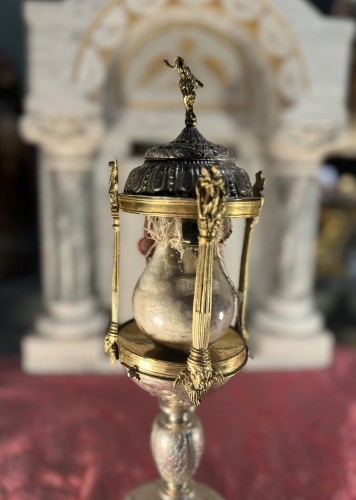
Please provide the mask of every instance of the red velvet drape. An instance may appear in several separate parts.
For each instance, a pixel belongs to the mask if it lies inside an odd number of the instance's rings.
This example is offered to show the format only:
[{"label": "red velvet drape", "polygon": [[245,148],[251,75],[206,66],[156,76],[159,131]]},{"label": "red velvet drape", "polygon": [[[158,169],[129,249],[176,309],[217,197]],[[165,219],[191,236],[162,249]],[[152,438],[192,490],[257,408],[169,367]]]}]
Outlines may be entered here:
[{"label": "red velvet drape", "polygon": [[[206,446],[197,478],[219,491],[228,500],[356,500],[356,350],[338,348],[333,368],[327,370],[284,373],[242,373],[224,387],[204,400],[198,411],[205,430]],[[20,372],[18,359],[0,359],[0,500],[121,500],[134,486],[157,477],[149,447],[149,436],[152,422],[158,411],[156,401],[124,376],[27,376]]]}]

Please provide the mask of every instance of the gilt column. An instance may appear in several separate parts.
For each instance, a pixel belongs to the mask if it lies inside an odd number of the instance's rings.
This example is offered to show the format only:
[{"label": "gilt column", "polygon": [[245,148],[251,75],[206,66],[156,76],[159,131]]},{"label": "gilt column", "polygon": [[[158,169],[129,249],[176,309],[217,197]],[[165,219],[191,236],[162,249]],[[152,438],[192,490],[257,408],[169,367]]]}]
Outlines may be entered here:
[{"label": "gilt column", "polygon": [[286,125],[273,140],[270,146],[270,154],[264,220],[261,228],[265,245],[264,250],[260,252],[261,265],[268,269],[268,285],[250,320],[251,342],[256,355],[249,368],[274,369],[317,368],[327,366],[331,363],[333,352],[333,336],[325,329],[324,319],[316,307],[314,297],[315,259],[315,248],[318,230],[320,203],[320,193],[317,175],[323,156],[334,140],[335,131],[326,126],[302,125]]},{"label": "gilt column", "polygon": [[107,365],[103,355],[102,340],[107,320],[106,316],[99,310],[94,291],[93,278],[94,246],[92,220],[92,172],[95,154],[102,137],[102,126],[100,121],[74,115],[66,116],[24,118],[22,125],[24,138],[39,145],[39,187],[41,230],[41,258],[43,311],[34,324],[33,332],[25,337],[22,343],[22,364],[25,371],[32,373],[48,373],[79,372],[100,370]]}]

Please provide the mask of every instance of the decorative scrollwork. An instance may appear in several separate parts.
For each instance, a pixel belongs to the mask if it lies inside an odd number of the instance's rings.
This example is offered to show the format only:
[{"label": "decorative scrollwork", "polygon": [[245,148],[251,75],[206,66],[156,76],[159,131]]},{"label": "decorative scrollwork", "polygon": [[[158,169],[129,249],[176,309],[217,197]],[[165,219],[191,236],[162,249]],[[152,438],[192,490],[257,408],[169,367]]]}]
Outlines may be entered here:
[{"label": "decorative scrollwork", "polygon": [[187,126],[192,127],[196,125],[197,121],[196,116],[193,109],[196,95],[196,89],[199,87],[204,87],[203,83],[196,78],[191,71],[189,67],[184,64],[184,60],[180,57],[176,57],[173,65],[170,64],[168,60],[164,60],[167,66],[178,71],[180,78],[179,86],[183,96],[184,105],[186,110],[186,115],[185,122]]},{"label": "decorative scrollwork", "polygon": [[235,157],[232,151],[225,147],[209,141],[201,134],[197,128],[193,127],[185,127],[176,139],[166,144],[156,145],[148,149],[145,155],[145,160],[170,159],[183,159],[188,160],[192,159],[197,160],[206,160],[210,159],[234,162]]},{"label": "decorative scrollwork", "polygon": [[194,127],[185,127],[177,138],[169,143],[152,147],[146,152],[144,164],[132,170],[127,179],[124,191],[125,194],[138,194],[154,196],[176,196],[194,198],[196,182],[201,173],[202,168],[206,167],[209,171],[214,164],[218,165],[225,180],[225,191],[229,199],[239,199],[253,196],[251,182],[245,170],[235,165],[234,160],[234,154],[228,149],[220,145],[215,144],[209,141]]}]

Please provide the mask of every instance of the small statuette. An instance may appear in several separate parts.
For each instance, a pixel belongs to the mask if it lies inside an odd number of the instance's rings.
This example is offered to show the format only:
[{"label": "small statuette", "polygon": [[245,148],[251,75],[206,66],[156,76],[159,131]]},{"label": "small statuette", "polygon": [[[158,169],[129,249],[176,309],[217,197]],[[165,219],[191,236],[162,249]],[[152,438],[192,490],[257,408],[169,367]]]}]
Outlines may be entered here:
[{"label": "small statuette", "polygon": [[186,117],[185,122],[187,126],[194,127],[197,122],[196,116],[193,109],[196,95],[196,88],[204,86],[202,82],[197,79],[192,73],[189,67],[184,64],[184,60],[180,57],[176,57],[174,61],[174,65],[170,64],[168,60],[164,60],[167,66],[178,71],[180,78],[179,86],[183,96],[184,105],[186,110]]},{"label": "small statuette", "polygon": [[109,195],[111,210],[113,212],[117,212],[119,211],[118,182],[118,167],[117,160],[109,162],[109,166],[111,169],[109,189]]},{"label": "small statuette", "polygon": [[260,171],[255,174],[256,179],[255,182],[255,183],[253,186],[253,196],[256,197],[261,197],[261,194],[264,189],[265,179],[262,175],[262,171]]}]

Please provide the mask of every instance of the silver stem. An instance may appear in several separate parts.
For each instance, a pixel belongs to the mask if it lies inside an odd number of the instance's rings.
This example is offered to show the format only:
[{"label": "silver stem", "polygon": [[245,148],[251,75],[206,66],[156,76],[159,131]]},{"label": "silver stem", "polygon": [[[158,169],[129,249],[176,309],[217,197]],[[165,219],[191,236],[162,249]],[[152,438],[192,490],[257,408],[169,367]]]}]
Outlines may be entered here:
[{"label": "silver stem", "polygon": [[203,450],[204,443],[202,426],[198,418],[194,413],[195,406],[175,400],[158,400],[162,411],[154,423],[151,435],[151,446],[154,459],[162,479],[142,486],[132,492],[125,500],[222,500],[221,496],[206,486],[196,483],[192,478],[199,464]]}]

